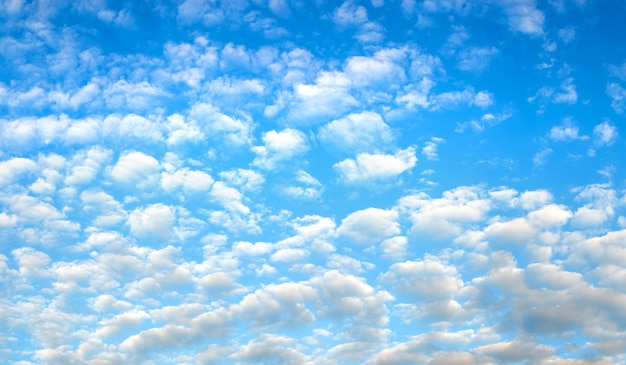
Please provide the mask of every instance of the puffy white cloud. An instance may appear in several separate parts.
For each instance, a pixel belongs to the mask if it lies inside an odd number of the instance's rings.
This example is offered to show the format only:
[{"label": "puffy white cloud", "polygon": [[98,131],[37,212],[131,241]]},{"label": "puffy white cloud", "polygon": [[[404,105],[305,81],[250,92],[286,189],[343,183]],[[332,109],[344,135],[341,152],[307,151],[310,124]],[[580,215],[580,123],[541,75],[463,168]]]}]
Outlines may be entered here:
[{"label": "puffy white cloud", "polygon": [[516,218],[511,220],[503,222],[495,222],[488,226],[485,230],[486,237],[493,243],[506,245],[511,243],[516,244],[527,244],[534,237],[538,230],[524,218]]},{"label": "puffy white cloud", "polygon": [[128,186],[146,188],[152,185],[157,181],[160,168],[159,162],[153,157],[140,152],[132,151],[127,151],[120,156],[117,162],[112,168],[109,175],[116,181]]},{"label": "puffy white cloud", "polygon": [[251,135],[253,128],[250,120],[245,120],[236,119],[221,112],[215,106],[205,103],[197,103],[192,106],[189,117],[196,125],[200,126],[201,130],[208,136],[228,146],[239,148],[250,145],[252,141]]},{"label": "puffy white cloud", "polygon": [[548,204],[552,202],[553,198],[552,194],[548,191],[544,190],[534,190],[530,191],[526,191],[520,195],[518,199],[515,200],[516,205],[517,205],[524,209],[529,210],[536,209]]},{"label": "puffy white cloud", "polygon": [[398,205],[402,212],[408,214],[413,224],[409,232],[416,235],[427,234],[430,238],[441,239],[451,238],[461,233],[463,224],[480,221],[490,209],[490,202],[479,195],[480,191],[476,189],[467,187],[461,187],[444,193],[442,198],[432,199],[426,194],[409,195],[399,200]]},{"label": "puffy white cloud", "polygon": [[18,263],[19,267],[19,271],[21,275],[28,278],[37,277],[45,277],[49,275],[48,271],[48,267],[51,261],[50,257],[43,252],[34,250],[34,249],[27,247],[24,247],[13,250],[12,253]]},{"label": "puffy white cloud", "polygon": [[259,173],[253,170],[245,169],[237,168],[239,169],[225,171],[221,171],[219,175],[225,182],[232,186],[236,186],[240,188],[245,191],[256,191],[260,189],[262,185],[265,181],[265,178]]},{"label": "puffy white cloud", "polygon": [[301,83],[294,85],[294,98],[293,103],[288,114],[289,120],[301,125],[308,125],[317,124],[327,118],[335,117],[343,114],[352,107],[359,103],[351,93],[350,89],[352,85],[350,80],[345,74],[335,71],[331,72],[327,71],[321,71],[314,84],[309,84]]},{"label": "puffy white cloud", "polygon": [[354,1],[350,0],[346,0],[341,6],[337,8],[333,14],[333,21],[339,26],[343,27],[357,25],[364,23],[368,20],[367,10],[362,6],[358,6],[354,4]]},{"label": "puffy white cloud", "polygon": [[204,134],[196,123],[192,122],[186,122],[181,114],[175,114],[168,117],[165,125],[169,132],[169,135],[167,139],[167,144],[171,146],[181,146],[189,143],[193,143],[201,141],[205,138]]},{"label": "puffy white cloud", "polygon": [[385,303],[393,298],[387,291],[380,291],[376,292],[364,279],[353,275],[343,274],[335,270],[325,272],[322,276],[314,277],[311,282],[319,291],[319,296],[321,300],[318,304],[318,313],[322,316],[353,318],[356,323],[383,325],[388,322],[387,311]]},{"label": "puffy white cloud", "polygon": [[270,256],[270,261],[275,262],[289,262],[302,261],[309,256],[309,252],[305,249],[287,248],[283,248],[285,249],[280,249]]},{"label": "puffy white cloud", "polygon": [[404,236],[396,236],[383,240],[380,246],[380,251],[383,257],[393,260],[401,260],[405,258],[407,254],[408,248],[408,239]]},{"label": "puffy white cloud", "polygon": [[594,144],[597,146],[609,146],[613,144],[617,140],[618,136],[618,132],[617,127],[607,121],[606,121],[595,126],[593,132]]},{"label": "puffy white cloud", "polygon": [[283,192],[287,195],[297,199],[316,199],[320,197],[323,191],[323,187],[321,183],[307,172],[302,170],[298,170],[295,178],[296,182],[302,184],[298,186],[289,186],[284,188]]},{"label": "puffy white cloud", "polygon": [[175,212],[173,208],[163,204],[159,203],[150,205],[145,208],[138,208],[129,213],[128,222],[132,234],[140,238],[151,237],[157,237],[166,240],[171,239],[173,226],[175,222]]},{"label": "puffy white cloud", "polygon": [[564,125],[552,127],[549,133],[548,137],[554,141],[563,141],[576,140],[580,139],[583,140],[588,139],[588,137],[579,135],[579,128],[566,121]]},{"label": "puffy white cloud", "polygon": [[340,237],[343,236],[356,243],[363,244],[371,244],[379,242],[386,238],[400,233],[400,227],[397,221],[398,215],[397,211],[388,210],[384,210],[376,208],[369,208],[352,213],[343,220],[337,231]]},{"label": "puffy white cloud", "polygon": [[253,328],[293,328],[296,326],[303,326],[311,324],[315,320],[315,316],[311,310],[307,309],[307,305],[311,306],[318,296],[318,290],[310,285],[292,282],[278,284],[272,284],[262,289],[258,289],[253,293],[247,295],[238,303],[233,305],[231,309],[232,313],[242,317],[249,321]]},{"label": "puffy white cloud", "polygon": [[384,49],[376,52],[372,57],[355,56],[348,59],[344,67],[344,74],[352,81],[352,85],[356,88],[369,87],[381,87],[389,89],[395,89],[404,82],[407,77],[404,64],[407,62],[407,49]]},{"label": "puffy white cloud", "polygon": [[383,120],[379,114],[372,112],[364,112],[350,114],[343,118],[335,120],[321,127],[318,135],[321,141],[335,149],[347,152],[364,152],[385,149],[393,139],[393,135],[391,129]]},{"label": "puffy white cloud", "polygon": [[229,211],[235,212],[239,214],[246,214],[250,213],[250,209],[242,203],[243,195],[236,189],[228,186],[222,182],[218,181],[212,186],[210,193],[211,198],[221,205]]},{"label": "puffy white cloud", "polygon": [[29,159],[25,158],[17,157],[19,158],[13,158],[6,161],[0,162],[0,186],[4,186],[8,185],[12,183],[16,180],[22,175],[37,170],[38,166],[35,162]]},{"label": "puffy white cloud", "polygon": [[533,211],[528,214],[528,218],[529,222],[536,226],[541,227],[561,226],[567,223],[568,220],[573,216],[572,212],[565,207],[560,205],[553,204],[549,204],[537,210]]},{"label": "puffy white cloud", "polygon": [[378,153],[371,154],[369,153],[361,153],[357,155],[356,159],[347,159],[333,165],[333,167],[338,174],[342,183],[349,185],[366,185],[374,183],[384,183],[395,178],[404,172],[413,168],[417,161],[414,147],[408,147],[407,149],[397,151],[394,155]]},{"label": "puffy white cloud", "polygon": [[251,149],[258,155],[253,162],[254,165],[263,169],[272,170],[281,164],[290,160],[297,156],[302,154],[308,150],[307,140],[305,135],[299,130],[289,128],[279,132],[273,130],[268,132],[263,135],[264,146],[256,146]]},{"label": "puffy white cloud", "polygon": [[297,350],[298,347],[295,339],[288,337],[269,334],[263,334],[252,340],[247,344],[242,346],[236,353],[232,354],[229,358],[236,361],[247,361],[255,363],[263,363],[277,361],[283,364],[294,364],[292,365],[307,363],[310,358]]},{"label": "puffy white cloud", "polygon": [[438,301],[452,298],[463,286],[463,282],[460,278],[454,266],[446,265],[435,258],[429,257],[422,261],[407,261],[393,264],[390,268],[390,271],[381,276],[380,280],[385,283],[389,283],[393,288],[397,297],[408,296],[423,301]]},{"label": "puffy white cloud", "polygon": [[195,193],[206,192],[210,190],[214,180],[211,175],[203,171],[191,170],[187,168],[185,168],[171,172],[166,171],[161,173],[160,186],[166,191],[171,193],[181,188],[186,193],[191,194]]}]

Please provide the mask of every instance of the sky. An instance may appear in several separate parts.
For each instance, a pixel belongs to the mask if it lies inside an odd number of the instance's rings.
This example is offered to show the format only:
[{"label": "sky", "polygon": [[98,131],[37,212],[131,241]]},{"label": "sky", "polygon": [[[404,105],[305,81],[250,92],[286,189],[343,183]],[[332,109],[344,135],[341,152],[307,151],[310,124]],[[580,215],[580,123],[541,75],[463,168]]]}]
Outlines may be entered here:
[{"label": "sky", "polygon": [[626,107],[626,3],[615,0],[141,0],[0,0],[0,357],[5,364],[433,364],[624,364],[626,360],[626,153],[624,122]]}]

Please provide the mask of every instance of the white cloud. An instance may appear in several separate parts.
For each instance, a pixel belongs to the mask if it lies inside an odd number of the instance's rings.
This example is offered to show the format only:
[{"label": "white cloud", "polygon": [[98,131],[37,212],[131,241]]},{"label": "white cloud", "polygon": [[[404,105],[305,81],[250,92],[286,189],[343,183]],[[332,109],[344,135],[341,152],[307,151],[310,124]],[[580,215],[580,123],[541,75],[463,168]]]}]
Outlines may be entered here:
[{"label": "white cloud", "polygon": [[545,16],[543,12],[536,8],[535,0],[505,0],[507,1],[495,2],[495,3],[500,6],[508,17],[509,26],[515,31],[526,34],[536,36],[543,34],[543,25],[545,20]]},{"label": "white cloud", "polygon": [[265,146],[256,146],[252,147],[252,151],[258,155],[253,162],[254,165],[267,170],[271,170],[291,160],[295,157],[304,153],[308,150],[307,140],[305,135],[299,130],[287,128],[282,131],[278,132],[274,130],[265,133],[262,138]]},{"label": "white cloud", "polygon": [[209,191],[214,181],[210,174],[202,171],[192,170],[186,168],[170,172],[166,171],[161,173],[160,186],[166,191],[172,193],[181,188],[186,193],[191,194]]},{"label": "white cloud", "polygon": [[304,249],[286,248],[284,249],[278,249],[275,253],[271,255],[270,260],[272,262],[289,262],[302,261],[309,256],[309,252]]},{"label": "white cloud", "polygon": [[128,139],[133,136],[136,140],[159,141],[163,139],[162,131],[159,124],[139,115],[134,114],[130,114],[123,116],[116,114],[110,114],[102,121],[102,132],[103,136],[110,137],[114,139]]},{"label": "white cloud", "polygon": [[14,182],[22,175],[36,170],[38,166],[35,162],[29,159],[25,158],[17,157],[19,158],[13,158],[9,160],[0,162],[0,186],[5,186],[10,184]]},{"label": "white cloud", "polygon": [[111,177],[116,181],[121,183],[128,187],[146,188],[157,182],[160,165],[158,161],[153,157],[140,152],[124,152],[119,158],[117,162],[110,172]]},{"label": "white cloud", "polygon": [[267,334],[263,334],[258,337],[251,340],[247,344],[240,347],[236,353],[232,354],[229,358],[236,361],[246,361],[254,363],[265,363],[273,361],[283,364],[302,364],[307,362],[310,358],[299,352],[297,348],[296,340],[290,337]]},{"label": "white cloud", "polygon": [[396,88],[406,80],[405,70],[402,64],[406,62],[407,54],[407,49],[384,49],[376,52],[373,57],[354,56],[348,59],[344,67],[344,74],[352,81],[352,85],[356,88],[371,87],[380,87],[389,89]]},{"label": "white cloud", "polygon": [[380,280],[391,284],[397,297],[407,297],[414,298],[420,301],[436,301],[448,299],[454,296],[463,286],[463,282],[460,278],[454,266],[449,266],[433,258],[428,258],[422,261],[407,261],[393,264],[388,272],[383,275]]},{"label": "white cloud", "polygon": [[576,38],[576,28],[574,27],[566,27],[558,30],[557,34],[560,39],[565,43],[568,43],[572,41]]},{"label": "white cloud", "polygon": [[463,71],[474,71],[478,72],[483,71],[489,67],[491,61],[499,52],[497,48],[493,47],[470,47],[461,50],[457,55],[457,67]]},{"label": "white cloud", "polygon": [[163,239],[167,241],[172,238],[172,229],[175,222],[175,212],[173,208],[163,204],[159,203],[150,205],[144,208],[138,208],[129,213],[128,222],[132,234],[140,238],[155,237]]},{"label": "white cloud", "polygon": [[397,221],[398,217],[398,213],[394,211],[378,209],[379,208],[368,208],[353,213],[343,219],[341,224],[337,230],[338,235],[358,244],[373,244],[381,241],[389,237],[400,233],[400,228]]},{"label": "white cloud", "polygon": [[497,245],[502,244],[502,245],[515,244],[528,244],[537,233],[537,229],[524,218],[516,218],[512,220],[503,222],[494,222],[485,229],[486,238],[491,242]]},{"label": "white cloud", "polygon": [[626,97],[626,89],[619,84],[614,82],[607,83],[606,92],[612,99],[611,105],[616,112],[621,114],[624,110]]},{"label": "white cloud", "polygon": [[239,214],[246,215],[250,213],[250,209],[242,203],[243,195],[236,189],[228,186],[224,183],[220,181],[214,183],[211,189],[210,194],[211,198],[222,206],[229,211]]},{"label": "white cloud", "polygon": [[251,134],[253,129],[250,120],[244,120],[236,119],[221,112],[215,107],[206,103],[197,103],[192,106],[189,117],[195,124],[203,126],[203,133],[211,138],[224,144],[229,147],[234,147],[239,148],[250,145],[252,142]]},{"label": "white cloud", "polygon": [[545,148],[533,155],[533,164],[536,166],[540,166],[546,164],[548,160],[548,156],[553,152],[553,150],[549,148]]},{"label": "white cloud", "polygon": [[319,138],[322,142],[335,149],[348,152],[363,152],[383,149],[390,144],[393,138],[391,129],[383,120],[379,114],[372,112],[353,113],[343,118],[335,120],[321,127],[319,133]]},{"label": "white cloud", "polygon": [[301,199],[316,199],[320,197],[323,191],[323,187],[321,183],[311,175],[305,171],[301,170],[297,170],[295,181],[301,184],[297,186],[288,186],[283,189],[284,193],[294,198]]},{"label": "white cloud", "polygon": [[567,222],[573,215],[571,211],[566,208],[566,207],[554,204],[549,204],[529,213],[528,218],[529,222],[536,226],[541,227],[561,226],[567,223]]},{"label": "white cloud", "polygon": [[351,93],[351,81],[344,73],[323,71],[318,76],[314,84],[297,83],[294,87],[294,99],[289,111],[288,117],[298,124],[306,125],[317,124],[321,120],[328,118],[332,118],[343,114],[352,107],[359,103]]},{"label": "white cloud", "polygon": [[50,257],[44,253],[28,247],[21,247],[23,248],[16,249],[11,252],[17,261],[19,266],[19,273],[25,277],[45,277],[49,275],[48,268],[51,261]]},{"label": "white cloud", "polygon": [[364,23],[368,20],[367,10],[362,6],[358,6],[353,3],[355,2],[351,0],[347,0],[338,8],[337,8],[333,14],[333,20],[338,26],[342,27],[358,25]]},{"label": "white cloud", "polygon": [[238,168],[234,170],[222,171],[219,173],[220,179],[221,178],[230,185],[240,187],[244,191],[258,191],[262,186],[266,179],[259,173],[253,170],[252,170]]},{"label": "white cloud", "polygon": [[551,140],[559,142],[562,141],[579,140],[583,140],[588,139],[588,137],[579,135],[579,129],[577,126],[573,126],[567,119],[564,124],[560,126],[556,126],[552,127],[550,131],[548,136]]},{"label": "white cloud", "polygon": [[535,95],[527,99],[530,103],[538,99],[545,101],[550,101],[557,104],[575,104],[578,99],[578,95],[572,78],[567,78],[561,83],[560,88],[560,92],[551,87],[547,86],[543,87],[537,91]]},{"label": "white cloud", "polygon": [[383,257],[387,258],[387,259],[399,261],[405,258],[408,252],[408,239],[403,236],[396,236],[383,240],[380,246],[380,251]]},{"label": "white cloud", "polygon": [[414,147],[409,147],[405,149],[397,151],[394,155],[375,153],[376,154],[365,153],[361,153],[357,155],[356,159],[347,159],[332,166],[339,175],[341,182],[350,185],[364,185],[381,182],[385,182],[395,178],[404,172],[413,168],[417,161]]},{"label": "white cloud", "polygon": [[438,160],[437,149],[440,144],[445,142],[446,141],[442,138],[438,137],[431,137],[431,141],[425,143],[425,145],[422,150],[422,154],[426,156],[429,160]]},{"label": "white cloud", "polygon": [[400,199],[398,203],[399,208],[404,214],[408,214],[413,224],[409,232],[418,236],[426,235],[431,238],[440,239],[451,238],[461,233],[461,228],[463,224],[480,221],[490,209],[490,202],[480,196],[480,190],[468,187],[460,187],[453,190],[445,192],[442,198],[432,199],[424,193],[406,196]]},{"label": "white cloud", "polygon": [[607,121],[606,121],[595,126],[593,132],[594,144],[597,146],[609,146],[613,144],[617,140],[618,136],[618,131],[616,126]]}]

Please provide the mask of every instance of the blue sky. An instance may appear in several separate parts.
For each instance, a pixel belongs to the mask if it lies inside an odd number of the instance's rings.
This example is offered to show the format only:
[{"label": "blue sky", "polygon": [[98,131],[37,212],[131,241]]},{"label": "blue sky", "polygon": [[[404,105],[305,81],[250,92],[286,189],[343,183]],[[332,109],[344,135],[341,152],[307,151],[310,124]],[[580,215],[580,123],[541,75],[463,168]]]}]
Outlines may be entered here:
[{"label": "blue sky", "polygon": [[608,0],[394,0],[348,1],[249,0],[43,1],[0,0],[0,329],[0,358],[11,364],[617,364],[626,363],[626,206],[623,126],[626,101],[625,3]]}]

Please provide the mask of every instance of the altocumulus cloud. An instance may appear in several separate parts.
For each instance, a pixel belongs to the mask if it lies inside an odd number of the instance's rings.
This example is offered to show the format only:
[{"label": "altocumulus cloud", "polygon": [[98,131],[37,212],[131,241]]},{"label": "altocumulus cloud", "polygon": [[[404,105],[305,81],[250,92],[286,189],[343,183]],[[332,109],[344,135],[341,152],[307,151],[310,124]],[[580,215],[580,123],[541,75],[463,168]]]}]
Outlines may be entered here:
[{"label": "altocumulus cloud", "polygon": [[[562,364],[622,364],[626,362],[626,204],[622,128],[626,94],[626,54],[614,34],[623,34],[626,10],[617,2],[507,0],[419,1],[350,0],[335,2],[185,0],[174,3],[0,1],[0,358],[7,364]],[[583,12],[597,21],[578,22]]]}]

